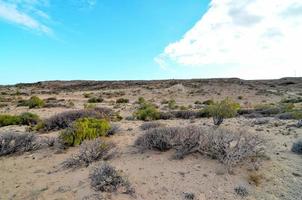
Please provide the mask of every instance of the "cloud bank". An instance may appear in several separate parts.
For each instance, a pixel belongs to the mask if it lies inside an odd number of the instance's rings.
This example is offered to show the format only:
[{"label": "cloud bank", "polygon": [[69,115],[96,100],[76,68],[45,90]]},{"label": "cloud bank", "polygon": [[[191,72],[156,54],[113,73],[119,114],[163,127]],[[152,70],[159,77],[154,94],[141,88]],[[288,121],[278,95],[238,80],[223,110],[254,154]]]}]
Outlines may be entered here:
[{"label": "cloud bank", "polygon": [[302,58],[301,54],[302,50],[302,0],[288,0],[284,1],[268,0],[212,0],[208,10],[192,29],[189,30],[180,40],[170,44],[165,48],[164,52],[155,58],[156,62],[165,69],[169,68],[173,69],[173,66],[191,67],[197,67],[201,70],[207,68],[213,68],[215,73],[208,76],[234,76],[251,79],[256,78],[274,78],[298,75],[302,76]]}]

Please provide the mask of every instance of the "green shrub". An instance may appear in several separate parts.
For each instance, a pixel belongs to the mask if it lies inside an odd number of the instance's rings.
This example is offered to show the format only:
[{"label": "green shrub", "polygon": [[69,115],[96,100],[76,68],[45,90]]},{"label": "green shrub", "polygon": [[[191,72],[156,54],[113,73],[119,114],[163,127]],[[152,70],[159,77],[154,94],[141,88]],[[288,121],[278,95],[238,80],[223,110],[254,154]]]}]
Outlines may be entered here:
[{"label": "green shrub", "polygon": [[94,93],[83,93],[84,98],[90,98],[93,94]]},{"label": "green shrub", "polygon": [[161,101],[161,104],[168,104],[169,102],[169,101],[165,99]]},{"label": "green shrub", "polygon": [[215,102],[211,105],[208,106],[208,110],[213,119],[215,125],[220,125],[223,121],[224,118],[230,118],[235,116],[240,108],[240,106],[238,103],[234,102],[228,98],[225,99],[219,102]]},{"label": "green shrub", "polygon": [[121,98],[120,98],[116,100],[116,103],[129,103],[129,99]]},{"label": "green shrub", "polygon": [[23,113],[20,115],[0,115],[0,127],[12,125],[36,125],[40,120],[39,116],[35,114],[29,113]]},{"label": "green shrub", "polygon": [[160,113],[155,106],[147,102],[143,103],[142,103],[137,111],[133,114],[137,119],[147,121],[151,120],[155,120],[159,119],[160,115]]},{"label": "green shrub", "polygon": [[12,125],[19,125],[20,123],[20,118],[19,116],[5,115],[0,115],[0,127]]},{"label": "green shrub", "polygon": [[280,102],[285,103],[301,103],[302,101],[302,97],[298,97],[294,98],[290,98],[284,99]]},{"label": "green shrub", "polygon": [[98,97],[92,97],[88,99],[88,103],[99,103],[103,102],[103,99],[100,97],[96,98]]},{"label": "green shrub", "polygon": [[142,104],[146,103],[146,101],[143,97],[139,97],[138,100],[138,104]]},{"label": "green shrub", "polygon": [[60,133],[60,137],[67,145],[72,146],[81,144],[84,140],[88,139],[89,140],[94,139],[101,136],[106,136],[111,127],[108,121],[104,119],[86,118],[82,118],[77,120],[73,123],[72,127],[65,130]]},{"label": "green shrub", "polygon": [[88,104],[84,104],[84,109],[94,109],[98,106],[94,103],[86,103]]},{"label": "green shrub", "polygon": [[22,106],[27,106],[31,109],[32,108],[42,108],[45,104],[44,100],[43,100],[36,96],[32,96],[29,100],[23,101],[21,103]]},{"label": "green shrub", "polygon": [[25,125],[35,125],[37,124],[41,121],[38,115],[32,113],[26,112],[24,113],[23,113],[19,116],[20,120],[20,124]]},{"label": "green shrub", "polygon": [[296,120],[302,119],[302,110],[296,110],[292,112],[291,113],[294,119],[298,119]]},{"label": "green shrub", "polygon": [[172,110],[179,108],[178,107],[175,100],[170,100],[168,103],[168,108]]},{"label": "green shrub", "polygon": [[195,104],[202,104],[202,102],[198,100],[193,103]]}]

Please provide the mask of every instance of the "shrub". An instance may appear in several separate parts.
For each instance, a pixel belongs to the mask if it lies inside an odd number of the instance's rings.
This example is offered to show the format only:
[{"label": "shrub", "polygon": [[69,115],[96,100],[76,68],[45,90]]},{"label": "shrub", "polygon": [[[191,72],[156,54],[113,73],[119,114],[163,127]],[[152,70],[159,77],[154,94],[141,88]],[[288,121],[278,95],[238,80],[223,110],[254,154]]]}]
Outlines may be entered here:
[{"label": "shrub", "polygon": [[168,104],[169,102],[169,101],[165,99],[161,101],[161,104]]},{"label": "shrub", "polygon": [[19,125],[20,123],[20,118],[19,116],[5,115],[0,115],[0,127],[12,125]]},{"label": "shrub", "polygon": [[23,125],[30,125],[30,126],[38,124],[40,121],[40,119],[38,115],[32,113],[26,112],[24,113],[23,113],[19,116],[20,120],[20,123]]},{"label": "shrub", "polygon": [[39,144],[37,142],[37,138],[34,134],[28,133],[21,134],[12,132],[14,133],[4,133],[0,134],[0,156],[16,153],[21,153],[29,151],[38,149],[39,148]]},{"label": "shrub", "polygon": [[110,129],[107,133],[108,137],[109,136],[116,134],[120,129],[119,125],[116,124],[112,124]]},{"label": "shrub", "polygon": [[174,116],[175,118],[184,119],[188,119],[195,118],[197,117],[199,112],[186,110],[182,110],[180,111],[175,111],[171,112]]},{"label": "shrub", "polygon": [[10,115],[0,115],[0,127],[12,125],[36,125],[40,120],[38,115],[31,113],[25,112],[27,113],[23,113],[20,115],[14,115],[16,116]]},{"label": "shrub", "polygon": [[183,195],[184,200],[195,200],[195,194],[190,192],[189,193],[187,192],[186,191]]},{"label": "shrub", "polygon": [[159,111],[157,110],[155,106],[147,102],[142,104],[141,104],[137,111],[133,114],[137,119],[146,121],[151,120],[155,120],[159,119],[160,115]]},{"label": "shrub", "polygon": [[210,114],[213,118],[214,124],[219,126],[222,122],[223,122],[224,118],[230,118],[235,116],[240,107],[240,105],[227,98],[219,102],[214,102],[214,104],[208,106],[208,109]]},{"label": "shrub", "polygon": [[296,110],[292,112],[293,118],[298,120],[301,119],[302,119],[302,110]]},{"label": "shrub", "polygon": [[84,98],[90,98],[93,94],[94,93],[83,93]]},{"label": "shrub", "polygon": [[116,103],[129,103],[129,99],[121,98],[120,98],[116,100]]},{"label": "shrub", "polygon": [[291,149],[291,151],[298,154],[302,154],[302,139],[298,140],[298,141],[293,143],[293,145]]},{"label": "shrub", "polygon": [[175,116],[170,112],[160,112],[159,115],[159,119],[166,120],[175,118]]},{"label": "shrub", "polygon": [[168,103],[168,108],[172,110],[179,108],[178,107],[175,100],[170,100]]},{"label": "shrub", "polygon": [[206,100],[205,102],[204,100],[202,104],[209,105],[215,104],[214,103],[214,101],[212,100]]},{"label": "shrub", "polygon": [[60,133],[60,137],[67,145],[72,146],[81,144],[85,139],[91,140],[96,138],[100,136],[106,136],[111,127],[108,121],[104,119],[86,118],[80,118],[73,123],[72,127],[65,130]]},{"label": "shrub", "polygon": [[172,136],[171,135],[176,131],[175,128],[157,128],[149,130],[148,130],[145,134],[137,138],[137,139],[134,144],[142,150],[148,150],[146,149],[153,150],[166,151],[172,148],[171,140]]},{"label": "shrub", "polygon": [[263,177],[264,179],[263,175],[255,172],[251,172],[253,173],[250,173],[248,179],[250,184],[254,184],[255,186],[259,186],[261,184]]},{"label": "shrub", "polygon": [[64,112],[53,116],[48,119],[44,120],[44,122],[39,126],[41,127],[37,127],[37,130],[49,131],[56,130],[64,129],[68,127],[76,120],[80,118],[90,117],[93,118],[97,118],[101,119],[104,118],[114,120],[116,116],[115,115],[111,109],[105,108],[95,108],[93,109],[88,109]]},{"label": "shrub", "polygon": [[32,96],[27,102],[28,107],[31,108],[42,108],[45,104],[44,100],[43,100],[36,96]]},{"label": "shrub", "polygon": [[295,98],[290,98],[284,99],[280,102],[285,103],[301,103],[302,101],[302,97],[299,97]]},{"label": "shrub", "polygon": [[248,196],[249,193],[248,192],[247,188],[241,185],[237,186],[234,188],[236,194],[242,197],[244,197]]},{"label": "shrub", "polygon": [[66,159],[62,164],[64,168],[77,168],[83,166],[87,167],[88,166],[92,163],[102,159],[106,160],[107,159],[112,156],[112,152],[109,152],[113,149],[114,145],[112,143],[108,143],[102,142],[99,138],[94,140],[88,141],[84,141],[81,145],[78,154],[74,155],[70,158]]},{"label": "shrub", "polygon": [[163,125],[162,124],[158,122],[147,122],[143,123],[140,127],[142,130],[146,130],[159,127]]},{"label": "shrub", "polygon": [[103,99],[100,97],[96,98],[98,97],[93,97],[88,99],[88,103],[99,103],[103,102]]},{"label": "shrub", "polygon": [[145,104],[146,102],[146,101],[143,97],[139,97],[138,100],[138,104]]},{"label": "shrub", "polygon": [[202,104],[202,102],[198,100],[193,103],[195,104]]},{"label": "shrub", "polygon": [[159,117],[159,119],[165,120],[177,118],[180,119],[186,119],[199,118],[210,117],[209,111],[207,109],[203,109],[199,111],[183,110],[178,111],[164,112],[160,112]]},{"label": "shrub", "polygon": [[263,142],[257,136],[253,136],[242,132],[238,133],[225,129],[210,129],[204,130],[198,127],[192,126],[187,127],[168,127],[151,129],[146,131],[147,132],[136,139],[135,144],[140,150],[155,150],[164,151],[174,148],[176,151],[175,158],[182,159],[185,155],[197,152],[211,157],[218,160],[222,163],[229,167],[232,167],[244,161],[256,162],[257,157],[263,152]]},{"label": "shrub", "polygon": [[94,103],[88,103],[86,104],[85,102],[84,107],[84,109],[88,109],[86,110],[91,109],[89,110],[97,108],[97,105]]},{"label": "shrub", "polygon": [[122,190],[124,193],[131,194],[134,192],[129,183],[127,179],[122,176],[120,172],[119,172],[114,168],[108,164],[106,163],[100,163],[90,174],[89,176],[91,181],[91,185],[96,191],[107,192],[115,192],[118,190]]},{"label": "shrub", "polygon": [[3,108],[8,106],[10,104],[4,103],[0,103],[0,108]]}]

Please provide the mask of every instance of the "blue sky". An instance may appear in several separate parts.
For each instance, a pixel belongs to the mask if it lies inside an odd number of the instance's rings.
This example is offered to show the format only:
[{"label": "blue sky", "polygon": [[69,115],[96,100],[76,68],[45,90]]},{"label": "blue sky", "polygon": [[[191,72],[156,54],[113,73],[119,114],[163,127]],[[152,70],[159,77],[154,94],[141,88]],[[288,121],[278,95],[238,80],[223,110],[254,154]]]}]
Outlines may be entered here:
[{"label": "blue sky", "polygon": [[[30,3],[34,8],[44,12],[50,19],[41,19],[40,23],[48,27],[52,33],[42,31],[35,28],[27,27],[22,24],[13,22],[4,18],[0,20],[0,84],[23,82],[31,82],[41,80],[50,80],[93,79],[97,80],[128,79],[151,79],[174,78],[180,74],[163,70],[153,59],[164,50],[165,46],[179,38],[198,21],[208,7],[208,1],[188,0],[154,0],[150,1],[138,0],[108,0],[96,1],[91,5],[84,1],[68,0],[66,1],[50,1],[45,5]],[[19,11],[31,16],[35,15],[30,12],[20,7]],[[7,0],[3,3],[12,3]]]},{"label": "blue sky", "polygon": [[300,54],[302,50],[302,2],[298,0],[277,1],[273,0],[165,0],[7,0],[0,0],[0,84],[7,84],[48,80],[102,80],[147,79],[198,78],[221,77],[237,77],[247,79],[278,78],[289,76],[302,76],[302,60]]}]

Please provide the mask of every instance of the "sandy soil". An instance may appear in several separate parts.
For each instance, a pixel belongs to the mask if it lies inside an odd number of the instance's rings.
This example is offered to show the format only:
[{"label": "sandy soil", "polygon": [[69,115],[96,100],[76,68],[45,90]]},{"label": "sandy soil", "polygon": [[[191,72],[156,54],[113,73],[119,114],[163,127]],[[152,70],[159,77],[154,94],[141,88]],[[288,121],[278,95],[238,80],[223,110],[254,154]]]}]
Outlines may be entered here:
[{"label": "sandy soil", "polygon": [[[245,165],[236,167],[232,173],[228,173],[223,165],[217,161],[198,154],[189,155],[182,160],[172,159],[173,150],[166,152],[147,151],[141,154],[133,145],[136,138],[144,132],[138,127],[144,122],[123,120],[117,123],[120,127],[119,133],[107,139],[117,145],[117,155],[108,162],[123,172],[128,178],[136,193],[132,196],[117,193],[107,194],[94,191],[90,186],[89,173],[96,163],[86,168],[81,168],[74,170],[68,170],[62,169],[60,163],[78,151],[78,147],[74,147],[62,152],[58,152],[53,148],[44,149],[19,155],[0,157],[0,199],[42,199],[103,199],[122,200],[127,199],[150,200],[165,200],[184,199],[184,193],[194,193],[197,200],[223,199],[230,200],[243,199],[234,192],[234,186],[243,185],[248,188],[249,194],[245,199],[274,200],[280,199],[289,200],[302,199],[302,156],[291,153],[290,149],[293,142],[302,137],[302,129],[288,126],[297,122],[294,120],[280,120],[268,117],[269,123],[261,125],[254,125],[253,120],[240,117],[227,119],[222,126],[234,129],[241,129],[252,134],[257,134],[266,141],[266,158],[257,172],[262,177],[259,185],[252,184],[249,179],[250,174],[254,173]],[[147,89],[138,87],[119,89],[125,92],[124,98],[130,98],[129,104],[115,106],[111,101],[118,97],[108,98],[98,105],[112,108],[117,111],[124,117],[131,115],[135,108],[134,103],[140,95],[148,99],[153,100],[163,109],[160,103],[163,99],[175,99],[178,105],[194,105],[194,101],[198,100],[203,101],[209,99],[222,99],[227,96],[231,97],[246,107],[264,102],[277,102],[292,92],[289,88],[282,96],[273,94],[263,95],[256,95],[257,91],[245,85],[232,84],[227,86],[218,82],[210,85],[204,85],[201,92],[194,93],[195,89],[179,84],[166,88]],[[69,110],[82,108],[87,101],[83,96],[84,92],[92,92],[96,94],[104,91],[98,90],[61,93],[56,95],[38,95],[42,98],[55,97],[71,100],[75,103],[75,108],[56,108],[30,109],[23,107],[17,107],[12,103],[8,107],[0,108],[0,113],[18,114],[27,111],[36,113],[45,118]],[[196,119],[192,120],[166,120],[160,122],[168,126],[184,126],[193,124],[204,127],[212,126],[212,119]],[[24,132],[27,127],[9,126],[0,128],[0,132],[17,131]],[[56,136],[59,132],[52,132],[41,136],[47,137]],[[238,96],[243,96],[243,99],[238,99]]]}]

